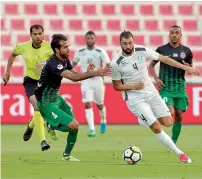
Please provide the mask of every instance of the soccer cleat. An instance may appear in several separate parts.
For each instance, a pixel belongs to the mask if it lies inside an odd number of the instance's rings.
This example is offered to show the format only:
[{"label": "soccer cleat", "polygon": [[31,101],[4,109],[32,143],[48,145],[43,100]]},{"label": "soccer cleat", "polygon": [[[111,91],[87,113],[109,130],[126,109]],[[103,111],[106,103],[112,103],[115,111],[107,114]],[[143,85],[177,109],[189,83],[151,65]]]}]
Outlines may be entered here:
[{"label": "soccer cleat", "polygon": [[41,150],[44,151],[50,149],[50,145],[46,142],[48,141],[43,140],[41,143]]},{"label": "soccer cleat", "polygon": [[63,155],[62,161],[63,160],[73,162],[79,162],[80,160],[72,156],[67,155]]},{"label": "soccer cleat", "polygon": [[106,131],[106,123],[101,123],[100,128],[100,133],[105,133]]},{"label": "soccer cleat", "polygon": [[31,128],[30,129],[29,124],[31,120],[28,122],[27,128],[23,136],[24,141],[28,141],[31,137],[33,133],[33,129],[35,128]]},{"label": "soccer cleat", "polygon": [[51,139],[56,141],[57,139],[58,141],[58,136],[55,130],[50,128],[51,127],[49,127],[47,122],[44,122],[44,126],[46,129],[48,135]]},{"label": "soccer cleat", "polygon": [[188,157],[185,153],[181,154],[180,153],[179,158],[182,163],[192,163],[192,160],[189,158]]},{"label": "soccer cleat", "polygon": [[89,130],[88,135],[90,137],[95,137],[96,135],[96,134],[95,130],[91,130],[93,129]]}]

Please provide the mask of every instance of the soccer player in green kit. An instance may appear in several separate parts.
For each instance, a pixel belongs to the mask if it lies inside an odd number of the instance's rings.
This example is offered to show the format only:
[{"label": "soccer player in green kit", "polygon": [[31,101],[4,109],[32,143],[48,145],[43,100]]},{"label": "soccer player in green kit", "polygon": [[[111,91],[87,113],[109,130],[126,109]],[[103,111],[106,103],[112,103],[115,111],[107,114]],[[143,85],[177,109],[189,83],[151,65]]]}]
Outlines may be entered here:
[{"label": "soccer player in green kit", "polygon": [[47,62],[42,71],[35,94],[37,101],[38,108],[42,116],[46,121],[48,125],[47,125],[51,130],[53,129],[58,130],[64,132],[68,132],[67,143],[63,155],[63,159],[69,161],[80,161],[72,156],[71,157],[71,152],[76,142],[77,138],[79,124],[75,119],[71,108],[63,98],[59,95],[58,91],[60,87],[61,83],[63,77],[75,82],[87,79],[92,77],[99,76],[104,76],[108,70],[106,68],[100,67],[97,71],[93,71],[94,67],[91,63],[88,67],[87,72],[83,73],[76,72],[72,66],[68,58],[69,54],[69,44],[65,35],[59,34],[54,34],[51,43],[51,47],[54,53]]},{"label": "soccer player in green kit", "polygon": [[[166,64],[160,62],[160,66],[159,77],[156,75],[154,67],[158,61],[152,61],[150,64],[150,68],[152,76],[153,76],[156,83],[160,89],[160,95],[167,105],[170,111],[173,118],[175,117],[175,121],[173,125],[172,132],[172,140],[176,143],[180,134],[182,126],[182,122],[183,114],[187,109],[188,105],[188,96],[186,92],[186,84],[184,76],[185,75],[185,71],[181,69],[170,66]],[[156,49],[156,52],[165,56],[168,56],[175,60],[188,66],[193,66],[192,60],[193,56],[191,50],[187,47],[180,44],[181,37],[182,35],[181,28],[178,26],[172,26],[169,31],[170,42],[168,44],[161,46]]]}]

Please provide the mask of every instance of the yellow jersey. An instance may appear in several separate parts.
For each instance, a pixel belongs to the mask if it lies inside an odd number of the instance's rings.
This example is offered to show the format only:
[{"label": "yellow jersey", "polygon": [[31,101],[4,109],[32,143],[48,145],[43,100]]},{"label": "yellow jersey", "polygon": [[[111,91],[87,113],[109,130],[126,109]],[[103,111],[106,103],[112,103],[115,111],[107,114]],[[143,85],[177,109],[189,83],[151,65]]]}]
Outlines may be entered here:
[{"label": "yellow jersey", "polygon": [[36,70],[36,65],[39,63],[43,66],[53,53],[52,49],[49,43],[50,42],[44,41],[42,42],[41,47],[37,49],[32,46],[32,40],[17,44],[14,49],[14,54],[18,56],[18,55],[22,55],[24,59],[26,67],[26,76],[27,76],[38,81],[40,77],[40,73]]}]

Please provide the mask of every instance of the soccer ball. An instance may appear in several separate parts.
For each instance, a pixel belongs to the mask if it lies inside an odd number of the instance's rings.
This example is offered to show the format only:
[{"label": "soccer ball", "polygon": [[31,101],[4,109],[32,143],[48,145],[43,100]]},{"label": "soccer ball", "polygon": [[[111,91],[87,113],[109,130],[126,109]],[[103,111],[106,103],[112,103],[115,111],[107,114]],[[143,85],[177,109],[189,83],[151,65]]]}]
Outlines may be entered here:
[{"label": "soccer ball", "polygon": [[135,146],[131,146],[127,147],[124,151],[123,156],[124,161],[128,164],[135,164],[142,160],[142,154],[139,148]]}]

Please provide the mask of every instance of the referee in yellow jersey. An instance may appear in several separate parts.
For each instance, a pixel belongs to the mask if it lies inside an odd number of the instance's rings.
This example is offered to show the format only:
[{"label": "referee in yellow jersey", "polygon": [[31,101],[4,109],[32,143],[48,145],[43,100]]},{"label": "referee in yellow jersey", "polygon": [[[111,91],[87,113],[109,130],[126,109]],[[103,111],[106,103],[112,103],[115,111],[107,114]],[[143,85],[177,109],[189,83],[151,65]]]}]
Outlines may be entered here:
[{"label": "referee in yellow jersey", "polygon": [[[30,35],[32,40],[21,43],[15,46],[14,50],[9,58],[5,75],[3,76],[3,80],[6,86],[10,78],[10,73],[12,65],[14,61],[18,55],[22,55],[24,59],[26,67],[26,75],[24,78],[23,85],[27,96],[30,102],[34,108],[34,114],[32,118],[29,122],[26,130],[23,136],[24,141],[28,141],[31,137],[33,132],[34,127],[35,127],[40,138],[40,142],[42,151],[49,150],[50,146],[47,142],[45,136],[44,126],[44,122],[39,111],[38,111],[36,98],[35,97],[34,92],[37,86],[37,83],[39,79],[41,71],[46,62],[47,58],[48,60],[53,53],[53,52],[50,46],[49,42],[44,41],[44,30],[42,26],[40,25],[34,25],[30,27]],[[45,126],[48,132],[48,133],[53,140],[57,140],[59,138],[58,137],[55,131],[47,128],[46,124],[45,122]]]}]

